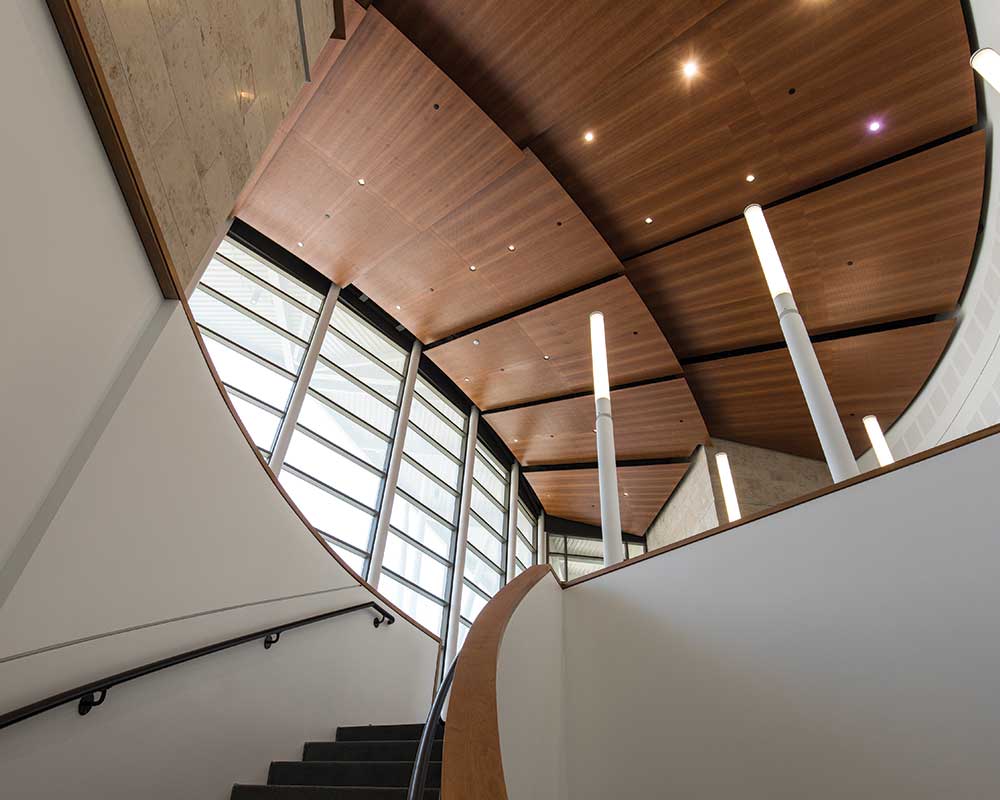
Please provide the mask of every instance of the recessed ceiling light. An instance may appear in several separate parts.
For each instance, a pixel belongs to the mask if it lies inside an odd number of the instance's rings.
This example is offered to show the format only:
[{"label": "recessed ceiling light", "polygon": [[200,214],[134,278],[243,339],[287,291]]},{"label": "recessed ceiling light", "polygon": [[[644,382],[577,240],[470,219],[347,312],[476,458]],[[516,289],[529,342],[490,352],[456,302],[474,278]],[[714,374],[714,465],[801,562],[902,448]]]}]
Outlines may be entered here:
[{"label": "recessed ceiling light", "polygon": [[466,382],[470,382],[470,378],[469,377],[465,377],[464,380]]},{"label": "recessed ceiling light", "polygon": [[550,355],[543,355],[543,359],[546,360],[550,360]]},{"label": "recessed ceiling light", "polygon": [[516,438],[512,440],[515,441],[513,442],[518,443],[519,441],[519,439]]},{"label": "recessed ceiling light", "polygon": [[629,493],[628,492],[624,492],[624,496],[628,497],[629,495]]},{"label": "recessed ceiling light", "polygon": [[746,177],[746,182],[751,183],[755,181],[755,175],[749,173]]},{"label": "recessed ceiling light", "polygon": [[480,345],[480,340],[478,339],[474,339],[473,341],[473,345],[477,346]]},{"label": "recessed ceiling light", "polygon": [[401,310],[401,305],[396,304],[398,305],[395,306],[396,310]]},{"label": "recessed ceiling light", "polygon": [[300,248],[304,247],[304,246],[303,242],[299,241],[298,243],[297,241],[297,246]]},{"label": "recessed ceiling light", "polygon": [[588,130],[583,134],[584,141],[589,143],[594,141],[595,136],[593,132]]},{"label": "recessed ceiling light", "polygon": [[594,428],[592,429],[595,434],[598,431],[596,430],[598,429]]},{"label": "recessed ceiling light", "polygon": [[475,271],[477,270],[477,266],[475,265],[469,265],[469,270],[471,271]]},{"label": "recessed ceiling light", "polygon": [[873,133],[879,132],[882,128],[882,122],[879,120],[871,120],[868,124],[868,130]]},{"label": "recessed ceiling light", "polygon": [[358,179],[357,181],[359,185],[363,186],[367,183],[363,177]]},{"label": "recessed ceiling light", "polygon": [[699,71],[697,62],[693,60],[689,60],[683,64],[683,74],[689,78],[694,77]]},{"label": "recessed ceiling light", "polygon": [[508,251],[513,252],[514,252],[516,248],[514,244],[509,244],[507,247]]}]

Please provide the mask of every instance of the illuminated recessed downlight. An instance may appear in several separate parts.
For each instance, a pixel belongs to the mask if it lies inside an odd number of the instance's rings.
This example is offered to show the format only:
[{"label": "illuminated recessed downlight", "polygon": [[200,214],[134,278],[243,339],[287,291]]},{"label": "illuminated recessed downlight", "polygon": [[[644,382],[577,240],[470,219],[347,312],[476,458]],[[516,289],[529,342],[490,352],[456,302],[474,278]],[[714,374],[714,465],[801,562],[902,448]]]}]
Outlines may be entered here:
[{"label": "illuminated recessed downlight", "polygon": [[623,493],[625,497],[628,497],[629,495],[629,493],[627,492],[625,492]]},{"label": "illuminated recessed downlight", "polygon": [[298,243],[297,241],[297,246],[300,248],[304,247],[304,246],[303,242],[299,241]]},{"label": "illuminated recessed downlight", "polygon": [[516,248],[514,244],[509,244],[507,247],[508,251],[513,252],[514,252]]},{"label": "illuminated recessed downlight", "polygon": [[480,340],[478,339],[473,339],[473,345],[477,346],[480,345]]},{"label": "illuminated recessed downlight", "polygon": [[873,133],[879,132],[882,128],[882,122],[879,120],[871,120],[868,124],[868,130]]},{"label": "illuminated recessed downlight", "polygon": [[746,182],[750,183],[755,182],[756,178],[754,174],[748,174],[746,177]]},{"label": "illuminated recessed downlight", "polygon": [[471,271],[475,271],[477,270],[477,266],[475,265],[469,265],[469,270]]},{"label": "illuminated recessed downlight", "polygon": [[395,306],[396,310],[401,310],[401,305],[396,304],[398,305]]},{"label": "illuminated recessed downlight", "polygon": [[470,382],[471,379],[469,377],[465,377],[464,380],[466,382]]},{"label": "illuminated recessed downlight", "polygon": [[546,360],[550,360],[550,355],[543,355],[543,359]]},{"label": "illuminated recessed downlight", "polygon": [[685,77],[691,78],[698,74],[699,69],[697,62],[693,60],[689,60],[683,64],[683,73]]},{"label": "illuminated recessed downlight", "polygon": [[593,132],[588,130],[584,133],[583,137],[584,141],[589,143],[594,141],[595,136]]},{"label": "illuminated recessed downlight", "polygon": [[366,185],[366,181],[363,177],[362,178],[358,178],[357,183],[362,186]]},{"label": "illuminated recessed downlight", "polygon": [[653,218],[648,216],[644,219],[644,223],[648,225],[653,223]]}]

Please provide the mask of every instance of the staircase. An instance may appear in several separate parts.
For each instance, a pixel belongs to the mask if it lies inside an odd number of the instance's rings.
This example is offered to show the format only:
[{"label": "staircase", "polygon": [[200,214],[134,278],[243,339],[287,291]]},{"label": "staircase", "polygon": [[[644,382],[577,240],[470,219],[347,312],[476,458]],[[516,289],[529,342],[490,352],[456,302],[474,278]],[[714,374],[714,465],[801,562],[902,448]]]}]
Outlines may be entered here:
[{"label": "staircase", "polygon": [[[388,725],[339,727],[333,742],[306,742],[301,762],[271,762],[267,786],[235,785],[231,795],[232,800],[364,800],[405,800],[419,740],[424,724]],[[430,762],[424,800],[438,800],[440,792],[441,764],[444,728],[442,723],[436,732]]]}]

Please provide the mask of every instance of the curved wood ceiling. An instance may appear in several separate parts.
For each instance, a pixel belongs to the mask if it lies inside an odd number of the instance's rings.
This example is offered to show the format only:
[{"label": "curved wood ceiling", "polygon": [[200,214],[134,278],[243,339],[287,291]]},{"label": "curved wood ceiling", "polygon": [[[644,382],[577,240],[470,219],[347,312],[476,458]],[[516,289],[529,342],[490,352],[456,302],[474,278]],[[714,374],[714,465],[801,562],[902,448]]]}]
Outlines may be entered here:
[{"label": "curved wood ceiling", "polygon": [[[626,469],[647,471],[642,512],[629,513],[629,529],[641,534],[684,470],[674,462],[710,434],[809,456],[820,454],[740,212],[748,202],[762,202],[810,332],[831,337],[816,346],[855,449],[863,449],[860,416],[875,412],[887,428],[920,388],[947,342],[952,323],[928,321],[957,307],[976,238],[983,192],[985,134],[971,131],[978,117],[960,0],[654,0],[528,3],[524,0],[376,0],[309,98],[237,214],[340,284],[352,282],[430,346],[427,354],[469,395],[524,464],[548,466],[594,461],[587,312],[602,309],[607,319],[619,458],[663,461]],[[549,513],[592,523],[597,481],[581,490],[585,470],[529,473]],[[695,60],[698,74],[685,78],[681,65]],[[873,332],[858,329],[887,323],[895,329]]]}]

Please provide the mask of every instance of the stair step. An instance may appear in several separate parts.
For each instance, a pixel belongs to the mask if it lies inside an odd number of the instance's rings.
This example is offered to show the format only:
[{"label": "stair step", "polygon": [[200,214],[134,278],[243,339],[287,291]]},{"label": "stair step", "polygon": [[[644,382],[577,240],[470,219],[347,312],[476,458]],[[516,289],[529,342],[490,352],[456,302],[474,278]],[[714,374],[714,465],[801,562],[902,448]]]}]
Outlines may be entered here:
[{"label": "stair step", "polygon": [[[276,785],[342,787],[389,787],[396,788],[408,786],[413,768],[412,761],[326,761],[272,762],[268,776],[268,784]],[[440,788],[441,762],[431,761],[428,768],[427,787]]]},{"label": "stair step", "polygon": [[[230,800],[405,800],[407,792],[406,788],[364,787],[345,788],[341,787],[297,786],[234,785]],[[439,789],[428,789],[424,795],[424,800],[439,800]]]},{"label": "stair step", "polygon": [[[385,725],[351,726],[338,727],[336,731],[336,741],[390,741],[419,740],[422,735],[424,724],[403,724],[401,725]],[[439,731],[440,736],[444,733]]]},{"label": "stair step", "polygon": [[[303,752],[303,761],[415,761],[419,741],[414,740],[393,741],[389,740],[377,741],[355,741],[309,742],[305,744]],[[433,744],[430,756],[431,761],[441,761],[443,740],[437,739]]]}]

